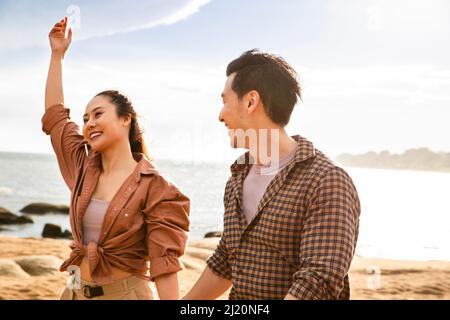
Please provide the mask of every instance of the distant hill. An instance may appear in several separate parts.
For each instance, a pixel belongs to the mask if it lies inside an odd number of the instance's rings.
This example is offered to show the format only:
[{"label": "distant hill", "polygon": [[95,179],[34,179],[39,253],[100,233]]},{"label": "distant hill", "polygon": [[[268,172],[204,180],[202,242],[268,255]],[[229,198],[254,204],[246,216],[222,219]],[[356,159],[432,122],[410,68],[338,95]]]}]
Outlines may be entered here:
[{"label": "distant hill", "polygon": [[357,167],[391,169],[414,170],[450,172],[450,153],[434,152],[426,148],[420,148],[416,149],[410,149],[401,154],[392,154],[388,151],[376,152],[368,152],[360,155],[344,154],[337,156],[336,160],[346,166]]}]

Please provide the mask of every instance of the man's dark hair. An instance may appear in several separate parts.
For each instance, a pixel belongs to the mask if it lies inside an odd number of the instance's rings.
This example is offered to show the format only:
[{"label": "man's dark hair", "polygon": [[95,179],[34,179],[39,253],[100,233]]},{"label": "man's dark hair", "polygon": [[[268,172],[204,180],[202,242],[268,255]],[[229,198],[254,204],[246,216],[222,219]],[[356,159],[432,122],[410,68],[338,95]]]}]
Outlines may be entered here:
[{"label": "man's dark hair", "polygon": [[266,113],[274,123],[284,126],[288,123],[292,112],[298,98],[301,98],[301,90],[296,71],[281,57],[266,53],[263,53],[256,49],[245,52],[239,57],[228,64],[226,72],[227,77],[236,72],[236,74],[232,84],[232,88],[237,94],[240,100],[247,93],[252,90],[256,90],[260,96]]}]

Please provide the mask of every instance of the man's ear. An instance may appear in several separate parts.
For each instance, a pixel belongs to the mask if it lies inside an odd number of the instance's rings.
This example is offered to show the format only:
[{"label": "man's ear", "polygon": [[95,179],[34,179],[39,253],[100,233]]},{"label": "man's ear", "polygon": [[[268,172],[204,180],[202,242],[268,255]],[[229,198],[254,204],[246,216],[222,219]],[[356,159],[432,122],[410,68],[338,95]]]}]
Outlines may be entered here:
[{"label": "man's ear", "polygon": [[260,97],[259,93],[255,90],[251,90],[247,95],[248,105],[247,104],[248,112],[250,113],[254,111],[257,107],[260,101]]}]

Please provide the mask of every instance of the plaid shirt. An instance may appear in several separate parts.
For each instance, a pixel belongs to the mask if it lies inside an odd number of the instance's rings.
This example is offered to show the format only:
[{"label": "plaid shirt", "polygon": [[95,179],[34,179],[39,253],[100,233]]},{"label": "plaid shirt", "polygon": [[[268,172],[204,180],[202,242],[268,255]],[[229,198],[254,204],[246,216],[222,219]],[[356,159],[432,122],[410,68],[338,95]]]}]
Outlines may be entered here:
[{"label": "plaid shirt", "polygon": [[258,206],[256,217],[248,226],[242,213],[242,192],[243,182],[251,166],[248,152],[239,158],[231,167],[232,174],[226,185],[224,197],[224,232],[217,248],[207,262],[214,273],[232,281],[232,288],[228,299],[283,299],[288,293],[299,299],[349,299],[350,295],[348,272],[353,257],[358,235],[360,208],[359,198],[351,179],[343,169],[337,166],[321,152],[315,149],[311,142],[299,136],[293,136],[298,143],[294,159],[276,175],[267,188]]}]

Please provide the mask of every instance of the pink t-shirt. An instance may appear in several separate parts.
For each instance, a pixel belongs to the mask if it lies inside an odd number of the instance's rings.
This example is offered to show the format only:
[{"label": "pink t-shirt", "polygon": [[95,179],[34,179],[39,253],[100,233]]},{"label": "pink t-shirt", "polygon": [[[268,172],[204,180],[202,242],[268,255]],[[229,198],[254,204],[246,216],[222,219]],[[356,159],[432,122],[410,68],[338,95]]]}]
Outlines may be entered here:
[{"label": "pink t-shirt", "polygon": [[107,208],[111,201],[101,200],[91,198],[83,218],[83,244],[86,245],[91,241],[98,243],[98,241],[104,218]]},{"label": "pink t-shirt", "polygon": [[288,163],[295,157],[296,149],[295,147],[290,153],[280,160],[278,165],[274,168],[270,168],[270,165],[263,165],[253,164],[243,183],[243,213],[248,224],[253,220],[256,214],[259,203],[263,196],[268,186],[278,172],[288,165]]}]

